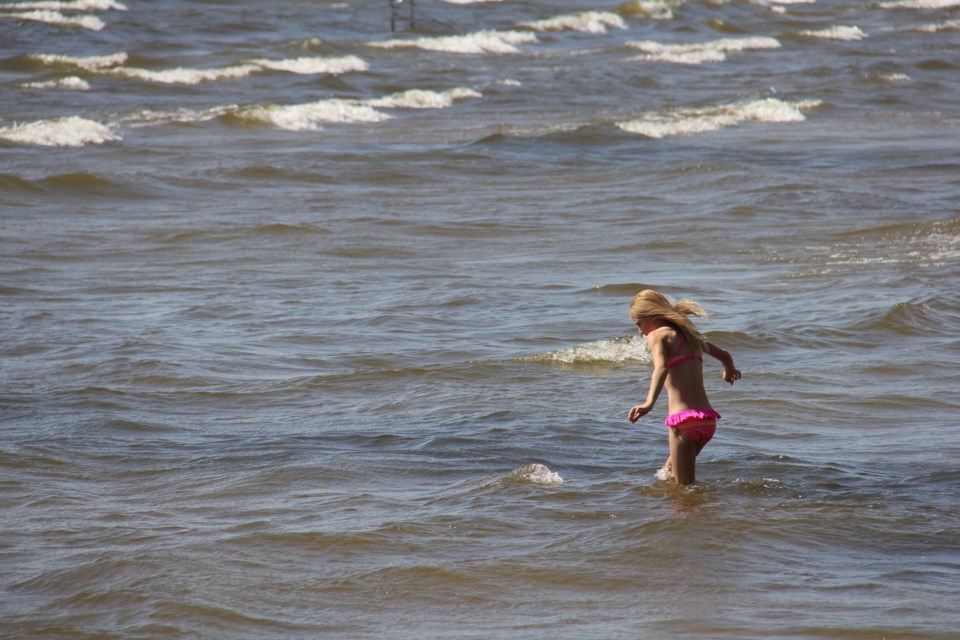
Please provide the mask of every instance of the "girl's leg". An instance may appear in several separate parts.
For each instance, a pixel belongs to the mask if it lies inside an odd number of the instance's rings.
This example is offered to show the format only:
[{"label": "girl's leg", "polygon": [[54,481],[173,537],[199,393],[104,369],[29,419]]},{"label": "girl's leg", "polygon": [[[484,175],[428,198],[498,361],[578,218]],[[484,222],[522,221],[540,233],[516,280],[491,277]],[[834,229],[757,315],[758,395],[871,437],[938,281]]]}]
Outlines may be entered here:
[{"label": "girl's leg", "polygon": [[696,458],[700,448],[695,441],[684,435],[677,428],[671,428],[669,432],[669,444],[673,475],[678,485],[691,484],[695,482],[695,466]]}]

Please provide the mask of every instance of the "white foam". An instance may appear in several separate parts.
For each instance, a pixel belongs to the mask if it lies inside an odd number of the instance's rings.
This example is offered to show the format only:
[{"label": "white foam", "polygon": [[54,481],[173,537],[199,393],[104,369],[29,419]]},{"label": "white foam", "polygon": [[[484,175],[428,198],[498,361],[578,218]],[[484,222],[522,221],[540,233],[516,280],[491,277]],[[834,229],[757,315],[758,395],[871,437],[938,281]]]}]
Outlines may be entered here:
[{"label": "white foam", "polygon": [[461,36],[449,36],[404,40],[400,39],[369,43],[369,46],[388,49],[407,48],[417,48],[430,51],[475,54],[489,53],[504,54],[520,52],[517,45],[534,43],[538,42],[536,35],[528,32],[512,31],[483,31]]},{"label": "white foam", "polygon": [[781,47],[781,43],[777,39],[770,37],[750,37],[746,38],[726,38],[702,43],[686,44],[665,44],[652,41],[637,41],[628,43],[629,47],[646,52],[646,55],[634,58],[634,60],[665,62],[681,64],[702,64],[710,62],[721,62],[726,60],[727,54],[733,52],[740,52],[753,49],[772,49]]},{"label": "white foam", "polygon": [[892,2],[885,2],[880,4],[881,8],[890,9],[916,9],[925,10],[950,8],[960,6],[960,0],[899,0]]},{"label": "white foam", "polygon": [[261,70],[262,66],[251,64],[242,64],[224,67],[204,69],[178,68],[162,70],[153,70],[131,67],[114,67],[104,72],[115,76],[163,84],[195,84],[212,81],[243,78]]},{"label": "white foam", "polygon": [[75,66],[86,70],[93,71],[114,67],[122,64],[126,62],[128,58],[128,54],[124,52],[99,56],[73,57],[55,54],[30,54],[28,57],[39,61],[44,64],[54,66],[54,65]]},{"label": "white foam", "polygon": [[960,30],[960,20],[954,20],[952,21],[946,21],[942,23],[929,24],[916,27],[912,30],[919,32],[935,33],[945,31]]},{"label": "white foam", "polygon": [[435,109],[451,107],[455,100],[469,98],[480,98],[482,94],[467,88],[455,88],[442,92],[438,92],[414,89],[401,92],[379,99],[368,100],[363,103],[371,107],[386,108]]},{"label": "white foam", "polygon": [[45,146],[75,147],[121,140],[122,138],[105,125],[76,116],[38,121],[0,129],[0,139],[22,144]]},{"label": "white foam", "polygon": [[893,83],[909,82],[911,80],[909,76],[905,74],[901,73],[891,73],[878,76],[878,79],[882,81]]},{"label": "white foam", "polygon": [[367,105],[340,99],[331,99],[305,104],[283,106],[279,105],[267,105],[244,108],[236,112],[236,116],[246,121],[274,126],[288,131],[309,131],[322,129],[322,123],[380,122],[391,119],[390,115],[379,112]]},{"label": "white foam", "polygon": [[352,56],[326,57],[302,57],[294,59],[277,60],[257,59],[249,62],[266,69],[282,71],[303,75],[326,74],[336,75],[346,73],[367,71],[369,67],[368,63],[358,57]]},{"label": "white foam", "polygon": [[557,473],[552,471],[545,465],[538,463],[531,463],[520,466],[512,472],[512,478],[531,483],[541,485],[554,485],[563,483],[562,477]]},{"label": "white foam", "polygon": [[68,1],[46,0],[20,2],[0,4],[0,9],[5,9],[23,11],[35,10],[48,11],[106,11],[110,10],[127,11],[127,7],[121,3],[110,0],[76,0]]},{"label": "white foam", "polygon": [[587,11],[576,14],[563,15],[547,19],[524,23],[520,25],[538,31],[574,31],[599,34],[606,33],[608,28],[626,29],[627,25],[621,17],[615,13],[598,11]]},{"label": "white foam", "polygon": [[616,364],[630,362],[650,362],[650,356],[644,340],[638,336],[631,336],[620,338],[586,343],[572,347],[527,358],[524,360],[538,362],[553,362],[565,364],[598,364],[607,363]]},{"label": "white foam", "polygon": [[833,26],[827,29],[814,31],[807,30],[799,33],[803,36],[824,39],[852,41],[861,40],[869,36],[858,27],[854,26]]},{"label": "white foam", "polygon": [[820,101],[787,102],[772,98],[768,98],[749,102],[692,109],[679,109],[663,112],[646,114],[639,119],[616,123],[622,130],[655,138],[660,138],[677,135],[689,135],[713,131],[737,125],[746,121],[773,123],[800,122],[806,119],[801,110],[813,108],[820,105]]},{"label": "white foam", "polygon": [[163,84],[198,84],[202,82],[242,78],[267,69],[303,74],[338,74],[352,72],[366,71],[369,67],[365,61],[355,56],[321,57],[304,57],[280,60],[259,59],[235,65],[206,69],[180,68],[156,70],[122,66],[128,59],[128,53],[121,52],[102,56],[74,57],[52,54],[32,54],[28,56],[50,66],[72,66],[103,74]]},{"label": "white foam", "polygon": [[0,18],[8,18],[22,20],[41,22],[57,26],[78,27],[95,31],[101,31],[106,25],[102,20],[95,16],[86,15],[73,17],[69,17],[58,11],[48,11],[38,10],[34,11],[19,12],[0,14]]},{"label": "white foam", "polygon": [[91,88],[90,84],[81,78],[74,76],[70,76],[59,79],[41,82],[34,82],[21,84],[21,88],[36,89],[60,89],[85,91]]},{"label": "white foam", "polygon": [[170,111],[158,111],[147,109],[136,112],[119,119],[118,124],[125,127],[139,127],[171,123],[189,123],[209,121],[238,111],[238,107],[233,105],[215,107],[203,110],[195,110],[183,108]]}]

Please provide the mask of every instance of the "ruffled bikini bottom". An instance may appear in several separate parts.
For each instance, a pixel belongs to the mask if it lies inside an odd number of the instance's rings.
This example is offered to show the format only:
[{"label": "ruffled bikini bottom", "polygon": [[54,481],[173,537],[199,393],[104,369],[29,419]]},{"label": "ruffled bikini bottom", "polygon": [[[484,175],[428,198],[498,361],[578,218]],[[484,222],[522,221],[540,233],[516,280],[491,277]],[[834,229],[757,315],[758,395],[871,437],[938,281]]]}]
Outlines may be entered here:
[{"label": "ruffled bikini bottom", "polygon": [[704,410],[685,410],[668,416],[664,424],[670,429],[675,429],[701,446],[705,445],[714,436],[716,429],[716,421],[721,418],[720,414],[711,408]]}]

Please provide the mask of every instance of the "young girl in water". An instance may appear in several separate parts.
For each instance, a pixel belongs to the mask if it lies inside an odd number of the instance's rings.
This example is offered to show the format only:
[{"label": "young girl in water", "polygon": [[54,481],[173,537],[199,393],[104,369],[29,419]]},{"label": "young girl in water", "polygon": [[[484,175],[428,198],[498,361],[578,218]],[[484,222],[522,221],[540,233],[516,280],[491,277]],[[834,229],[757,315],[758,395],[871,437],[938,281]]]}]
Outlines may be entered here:
[{"label": "young girl in water", "polygon": [[669,414],[666,421],[669,433],[669,456],[663,470],[664,474],[675,479],[678,485],[695,483],[695,461],[702,448],[714,435],[717,421],[721,416],[711,407],[704,388],[702,369],[702,354],[706,353],[721,362],[724,368],[722,378],[731,384],[741,378],[741,373],[734,365],[732,357],[728,352],[708,342],[686,316],[690,315],[707,316],[699,304],[684,299],[673,305],[664,295],[652,290],[643,290],[633,298],[630,309],[631,318],[646,337],[653,364],[653,370],[646,401],[631,408],[628,415],[630,421],[634,422],[651,411],[662,389],[667,388]]}]

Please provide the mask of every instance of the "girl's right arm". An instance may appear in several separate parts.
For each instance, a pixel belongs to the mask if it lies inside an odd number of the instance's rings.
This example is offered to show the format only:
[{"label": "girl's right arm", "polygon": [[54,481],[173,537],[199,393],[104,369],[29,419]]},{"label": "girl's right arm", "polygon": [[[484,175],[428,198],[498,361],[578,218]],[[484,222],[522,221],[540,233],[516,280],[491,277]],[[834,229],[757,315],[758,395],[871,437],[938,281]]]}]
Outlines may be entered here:
[{"label": "girl's right arm", "polygon": [[722,379],[732,385],[741,378],[741,372],[734,366],[734,362],[731,354],[719,347],[709,342],[703,342],[703,351],[719,361],[723,364],[724,368]]},{"label": "girl's right arm", "polygon": [[651,411],[663,388],[667,376],[666,359],[662,335],[651,334],[648,338],[648,346],[653,364],[653,368],[646,400],[644,403],[633,406],[627,415],[630,422],[634,422]]}]

